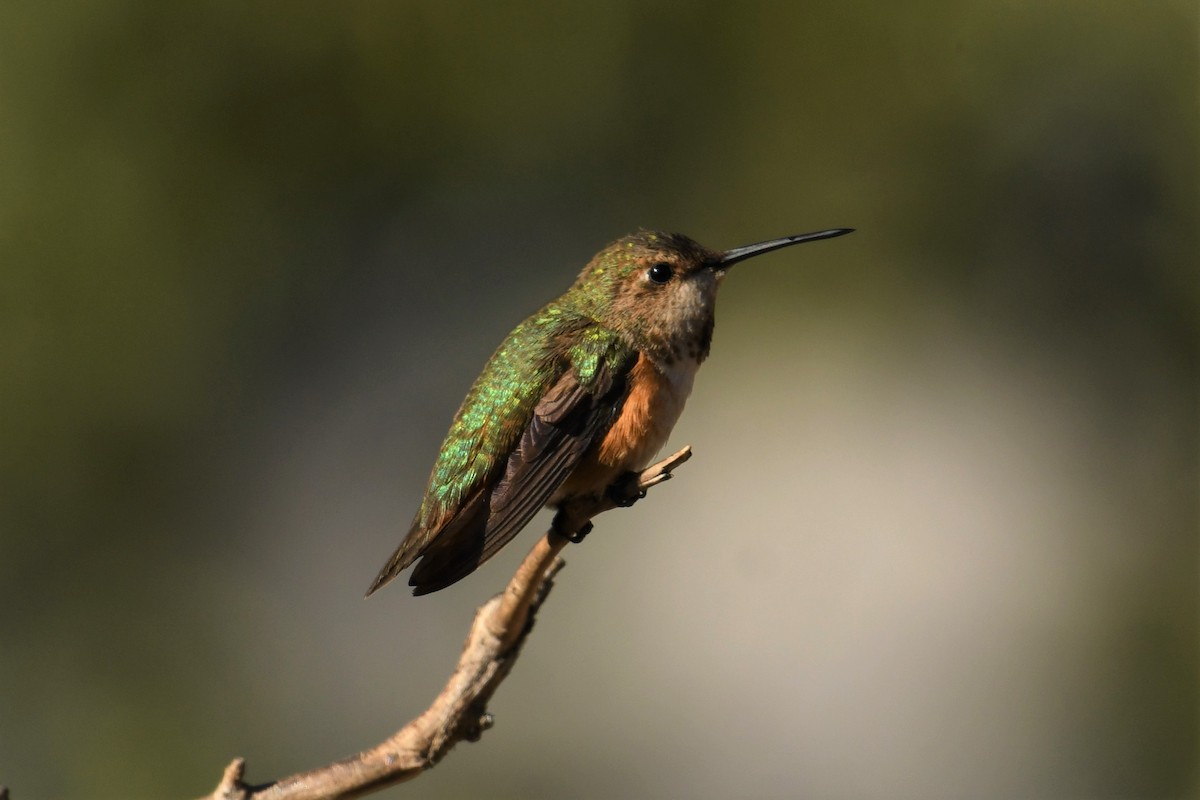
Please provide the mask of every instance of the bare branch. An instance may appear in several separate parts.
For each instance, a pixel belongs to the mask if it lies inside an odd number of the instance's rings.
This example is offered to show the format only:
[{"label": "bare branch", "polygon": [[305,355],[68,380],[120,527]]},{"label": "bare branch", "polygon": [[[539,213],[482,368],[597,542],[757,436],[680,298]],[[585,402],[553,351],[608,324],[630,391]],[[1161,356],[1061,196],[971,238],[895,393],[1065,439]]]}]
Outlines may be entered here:
[{"label": "bare branch", "polygon": [[520,565],[505,590],[478,609],[457,666],[446,685],[428,709],[379,745],[332,764],[258,787],[244,784],[244,759],[235,759],[226,769],[217,789],[200,800],[348,800],[412,778],[438,763],[459,740],[476,741],[493,723],[486,704],[514,665],[537,612],[551,590],[554,576],[564,564],[559,554],[569,541],[581,539],[591,528],[591,519],[599,513],[634,502],[650,488],[671,478],[672,471],[691,457],[689,446],[638,474],[617,482],[604,495],[573,501],[558,510],[550,530],[541,538]]}]

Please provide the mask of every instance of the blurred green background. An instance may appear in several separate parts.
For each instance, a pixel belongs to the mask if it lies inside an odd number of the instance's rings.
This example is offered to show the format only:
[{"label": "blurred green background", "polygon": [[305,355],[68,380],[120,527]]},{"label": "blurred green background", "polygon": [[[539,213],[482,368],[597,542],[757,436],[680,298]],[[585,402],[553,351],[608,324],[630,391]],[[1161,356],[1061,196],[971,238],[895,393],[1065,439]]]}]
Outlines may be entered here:
[{"label": "blurred green background", "polygon": [[517,668],[494,701],[497,727],[417,782],[380,796],[466,797],[1169,798],[1195,796],[1198,752],[1197,256],[1200,36],[1195,2],[818,2],[798,3],[3,3],[0,18],[0,774],[17,799],[190,797],[209,791],[232,756],[245,755],[256,783],[321,764],[374,743],[424,707],[454,664],[474,607],[500,588],[534,531],[465,582],[418,600],[398,584],[364,603],[361,593],[406,529],[449,418],[490,351],[519,319],[566,287],[595,249],[638,226],[681,231],[719,248],[830,226],[856,226],[858,234],[773,255],[734,273],[723,289],[714,349],[671,444],[693,443],[698,457],[646,503],[605,516],[563,573]]}]

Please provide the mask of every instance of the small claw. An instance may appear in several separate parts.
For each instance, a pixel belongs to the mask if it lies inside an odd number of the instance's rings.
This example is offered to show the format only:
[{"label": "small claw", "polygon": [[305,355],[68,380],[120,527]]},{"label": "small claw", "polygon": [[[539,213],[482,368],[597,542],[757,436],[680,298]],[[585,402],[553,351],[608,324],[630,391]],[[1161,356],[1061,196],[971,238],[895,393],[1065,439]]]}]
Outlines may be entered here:
[{"label": "small claw", "polygon": [[618,507],[630,507],[638,500],[646,496],[646,490],[638,486],[640,475],[631,471],[625,473],[622,477],[612,483],[607,490],[608,498]]},{"label": "small claw", "polygon": [[577,544],[581,543],[584,539],[593,529],[593,525],[590,521],[583,524],[579,529],[579,530],[567,537],[570,542]]}]

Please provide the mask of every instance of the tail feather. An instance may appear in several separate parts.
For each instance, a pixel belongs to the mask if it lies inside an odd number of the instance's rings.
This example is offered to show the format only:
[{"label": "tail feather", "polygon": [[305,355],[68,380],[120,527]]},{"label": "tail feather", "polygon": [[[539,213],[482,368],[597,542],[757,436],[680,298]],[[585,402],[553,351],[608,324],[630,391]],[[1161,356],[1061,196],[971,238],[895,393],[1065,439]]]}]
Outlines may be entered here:
[{"label": "tail feather", "polygon": [[409,581],[416,595],[427,594],[454,583],[469,574],[487,559],[483,554],[484,535],[489,515],[489,510],[483,492],[476,492],[459,513],[431,529],[422,525],[419,516],[403,541],[375,578],[366,593],[367,597],[392,580],[415,561],[420,560]]},{"label": "tail feather", "polygon": [[383,567],[375,578],[366,592],[364,597],[369,597],[376,591],[394,578],[414,561],[417,554],[406,552],[404,545],[402,544]]},{"label": "tail feather", "polygon": [[409,578],[408,582],[416,596],[432,593],[455,583],[469,575],[487,559],[483,554],[483,525],[474,535],[460,535],[444,544],[436,544],[425,551]]}]

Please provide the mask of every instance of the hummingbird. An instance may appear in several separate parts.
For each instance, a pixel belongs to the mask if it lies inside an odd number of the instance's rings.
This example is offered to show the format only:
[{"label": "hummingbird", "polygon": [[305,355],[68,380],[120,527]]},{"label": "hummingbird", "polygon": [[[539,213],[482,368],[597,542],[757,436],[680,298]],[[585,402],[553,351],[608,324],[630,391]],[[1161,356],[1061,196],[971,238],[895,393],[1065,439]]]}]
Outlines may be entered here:
[{"label": "hummingbird", "polygon": [[665,443],[690,394],[698,368],[710,352],[717,290],[733,264],[792,245],[845,235],[854,229],[837,228],[769,240],[724,251],[709,250],[683,234],[641,230],[611,243],[591,259],[568,290],[520,323],[499,346],[466,396],[443,443],[409,532],[367,590],[368,596],[417,561],[408,582],[416,596],[438,591],[467,576],[507,544],[543,506],[556,507],[572,499],[600,495],[626,474],[642,470]]}]

